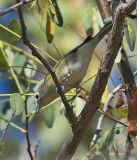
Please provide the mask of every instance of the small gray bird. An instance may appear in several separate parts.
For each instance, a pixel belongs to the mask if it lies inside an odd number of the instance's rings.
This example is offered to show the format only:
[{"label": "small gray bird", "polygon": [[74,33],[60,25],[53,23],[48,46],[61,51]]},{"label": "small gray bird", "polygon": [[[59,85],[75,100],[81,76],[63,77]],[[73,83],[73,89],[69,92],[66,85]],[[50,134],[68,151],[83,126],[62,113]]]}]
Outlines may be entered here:
[{"label": "small gray bird", "polygon": [[[62,86],[64,93],[68,92],[70,89],[78,87],[80,83],[85,75],[90,62],[95,49],[97,45],[102,39],[110,30],[112,26],[112,23],[110,22],[106,24],[105,25],[94,37],[92,37],[90,36],[85,39],[84,42],[79,45],[75,48],[73,49],[64,56],[55,67],[54,70]],[[56,90],[56,87],[50,75],[45,79],[45,80],[43,84],[41,84],[38,90],[40,97],[39,103],[40,107],[44,106],[48,104],[58,97],[59,97],[59,95]]]}]

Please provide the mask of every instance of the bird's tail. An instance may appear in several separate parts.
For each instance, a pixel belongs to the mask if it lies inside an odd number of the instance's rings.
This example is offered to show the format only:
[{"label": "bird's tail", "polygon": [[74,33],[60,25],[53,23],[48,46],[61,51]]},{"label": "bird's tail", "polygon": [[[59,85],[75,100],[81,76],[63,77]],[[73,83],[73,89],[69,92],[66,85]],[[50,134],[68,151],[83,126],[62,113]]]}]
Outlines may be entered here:
[{"label": "bird's tail", "polygon": [[100,41],[111,29],[112,27],[112,22],[107,22],[109,23],[106,23],[102,29],[98,32],[96,36],[99,38]]}]

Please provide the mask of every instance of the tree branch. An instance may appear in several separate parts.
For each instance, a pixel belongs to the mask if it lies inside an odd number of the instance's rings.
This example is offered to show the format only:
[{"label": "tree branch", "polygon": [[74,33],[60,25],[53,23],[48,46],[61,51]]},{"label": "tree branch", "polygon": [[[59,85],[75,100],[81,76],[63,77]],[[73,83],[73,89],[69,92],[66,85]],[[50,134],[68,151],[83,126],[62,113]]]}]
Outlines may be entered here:
[{"label": "tree branch", "polygon": [[59,160],[70,160],[75,152],[76,149],[83,135],[87,125],[89,122],[93,117],[96,112],[97,108],[100,104],[101,98],[106,86],[111,70],[120,47],[121,46],[123,34],[122,35],[123,25],[125,20],[125,16],[130,13],[135,9],[136,5],[136,0],[132,0],[132,1],[126,4],[122,3],[118,6],[111,33],[109,35],[106,53],[103,58],[95,80],[89,97],[85,106],[83,110],[78,118],[78,124],[76,129],[66,141],[62,147],[56,159]]},{"label": "tree branch", "polygon": [[[97,140],[99,134],[102,130],[102,125],[104,117],[104,116],[105,115],[101,114],[98,120],[97,127],[94,135],[91,142],[91,147],[93,147]],[[108,110],[108,107],[110,103],[110,102],[115,95],[121,88],[122,85],[120,85],[115,88],[114,89],[108,96],[106,101],[103,107],[103,111],[105,114]]]},{"label": "tree branch", "polygon": [[0,16],[2,16],[6,14],[16,10],[17,8],[25,5],[34,1],[36,0],[26,0],[21,2],[20,2],[6,9],[1,12],[0,11]]},{"label": "tree branch", "polygon": [[[44,59],[42,55],[35,49],[28,39],[27,34],[27,30],[24,19],[21,7],[19,7],[18,10],[19,17],[22,31],[22,38],[25,45],[31,50],[33,55],[39,59],[40,61],[45,67],[49,72],[50,73],[53,80],[56,86],[58,94],[59,94],[66,109],[66,116],[72,126],[72,130],[76,129],[75,128],[75,121],[76,123],[75,118],[73,112],[73,110],[69,104],[66,97],[65,96],[61,85],[57,77],[55,72],[52,69],[46,60],[47,59]],[[21,0],[17,0],[17,3],[21,2],[19,1]]]},{"label": "tree branch", "polygon": [[27,105],[27,98],[25,101],[25,123],[26,131],[28,132],[25,133],[27,142],[27,150],[31,160],[34,160],[34,157],[31,150],[31,145],[29,131],[29,117],[27,116],[28,112]]}]

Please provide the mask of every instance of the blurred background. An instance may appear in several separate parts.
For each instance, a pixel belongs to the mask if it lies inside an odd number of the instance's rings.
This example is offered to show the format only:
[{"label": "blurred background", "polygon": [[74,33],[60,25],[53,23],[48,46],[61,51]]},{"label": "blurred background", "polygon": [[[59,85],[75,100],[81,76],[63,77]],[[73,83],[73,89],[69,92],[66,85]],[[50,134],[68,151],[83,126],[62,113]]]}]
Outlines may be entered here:
[{"label": "blurred background", "polygon": [[[48,57],[45,53],[45,57],[49,61],[50,65],[54,67],[57,61],[61,59],[63,55],[81,43],[89,35],[95,35],[103,25],[95,0],[58,0],[58,4],[63,17],[64,23],[63,27],[55,26],[54,38],[52,43],[48,44],[46,32],[47,10],[46,0],[40,0],[39,2],[41,11],[37,6],[32,4],[23,7],[23,11],[27,28],[27,32],[31,41],[42,50],[49,54],[52,58]],[[70,133],[71,129],[70,126],[63,113],[62,114],[63,106],[59,98],[47,108],[45,112],[41,113],[30,119],[30,133],[32,149],[33,153],[34,153],[37,147],[37,159],[42,160],[54,160],[62,145]],[[0,39],[2,43],[0,43],[6,52],[10,63],[14,66],[25,66],[29,67],[34,66],[35,69],[48,73],[43,66],[37,63],[33,65],[33,60],[21,50],[21,51],[17,48],[23,48],[26,52],[30,52],[23,44],[21,39],[14,36],[1,27],[0,28]],[[10,126],[5,136],[1,149],[1,159],[4,160],[29,160],[25,136],[22,132],[14,127]],[[100,114],[96,114],[94,120],[90,124],[76,152],[73,157],[73,160],[81,160],[85,159],[88,150],[88,146],[96,128],[97,120]],[[7,94],[14,93],[18,91],[17,87],[8,70],[3,70],[3,62],[0,60],[0,66],[1,70],[0,75],[0,94]],[[32,90],[39,81],[46,76],[36,71],[33,71],[33,75],[29,69],[14,68],[20,80],[21,84],[24,89],[27,87],[30,75],[32,74],[33,80],[29,88],[31,93]],[[95,51],[96,54],[93,57],[85,77],[83,81],[85,81],[96,74],[102,56],[105,50],[105,40],[102,40],[99,44]],[[17,12],[16,10],[1,17],[0,18],[0,23],[15,32],[21,35]],[[121,83],[119,70],[116,62],[115,62],[108,84],[103,101],[104,103],[109,92]],[[137,68],[136,57],[137,45],[132,53],[129,49],[126,39],[124,37],[124,44],[128,54],[131,67],[133,73]],[[10,114],[9,110],[9,96],[1,96],[0,99],[1,116],[6,116],[7,120]],[[0,11],[1,11],[15,4],[16,0],[0,0]],[[86,101],[76,98],[75,102],[75,111],[78,116]],[[13,123],[23,128],[25,127],[24,122],[24,115],[22,114],[14,117]],[[114,123],[106,118],[103,123],[104,129],[107,130],[113,126]],[[30,112],[34,110],[35,106],[31,103],[34,101],[34,97],[30,96],[32,100],[28,100],[28,105],[33,107],[28,109]],[[7,124],[2,119],[0,122],[1,133],[2,135],[3,131]],[[84,84],[90,87],[94,81],[93,77],[89,83]],[[133,26],[137,24],[136,20],[130,20]],[[16,48],[10,45],[18,47]],[[135,31],[137,31],[135,26]]]}]

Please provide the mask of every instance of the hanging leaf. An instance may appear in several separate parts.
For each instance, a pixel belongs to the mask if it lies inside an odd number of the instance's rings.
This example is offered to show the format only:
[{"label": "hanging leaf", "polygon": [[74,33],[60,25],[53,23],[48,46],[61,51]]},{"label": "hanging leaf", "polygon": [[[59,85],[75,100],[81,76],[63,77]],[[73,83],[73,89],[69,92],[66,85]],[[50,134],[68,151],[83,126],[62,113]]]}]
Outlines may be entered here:
[{"label": "hanging leaf", "polygon": [[63,25],[63,19],[62,15],[60,11],[60,9],[56,0],[50,0],[50,3],[51,5],[49,9],[51,16],[54,22],[60,27],[64,26]]},{"label": "hanging leaf", "polygon": [[[9,23],[8,28],[18,34],[20,33],[20,26],[19,22],[15,19],[14,19]],[[10,33],[8,33],[8,39],[9,43],[13,43],[19,38],[14,35]]]},{"label": "hanging leaf", "polygon": [[127,27],[125,27],[125,30],[127,42],[130,50],[133,51],[135,46],[136,39],[136,35],[134,27],[128,20],[127,22]]},{"label": "hanging leaf", "polygon": [[100,150],[104,147],[106,147],[106,142],[109,132],[107,131],[103,133],[101,133],[101,134],[98,140],[97,139],[98,147],[97,146],[96,150]]},{"label": "hanging leaf", "polygon": [[54,119],[55,115],[54,106],[51,106],[47,107],[44,111],[43,109],[42,116],[44,121],[47,127],[50,128],[53,126]]},{"label": "hanging leaf", "polygon": [[25,105],[24,100],[23,100],[21,95],[18,93],[13,93],[10,97],[10,106],[13,112],[15,112],[16,115],[18,115],[22,113],[23,113]]},{"label": "hanging leaf", "polygon": [[28,113],[35,111],[36,109],[35,97],[33,96],[29,96],[27,100],[27,103]]},{"label": "hanging leaf", "polygon": [[105,143],[106,143],[106,146],[111,146],[109,145],[113,144],[115,131],[115,124],[109,132]]},{"label": "hanging leaf", "polygon": [[49,43],[51,43],[54,37],[54,33],[55,27],[53,22],[48,12],[47,14],[47,18],[46,31],[47,39]]}]

